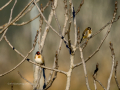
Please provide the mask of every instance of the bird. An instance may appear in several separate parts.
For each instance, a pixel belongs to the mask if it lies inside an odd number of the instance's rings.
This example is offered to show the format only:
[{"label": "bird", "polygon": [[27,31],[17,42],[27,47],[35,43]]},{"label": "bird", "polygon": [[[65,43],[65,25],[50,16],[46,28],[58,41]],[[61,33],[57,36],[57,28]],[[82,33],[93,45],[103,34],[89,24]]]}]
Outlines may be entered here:
[{"label": "bird", "polygon": [[37,51],[35,57],[35,62],[41,65],[45,65],[43,56],[41,55],[39,51]]},{"label": "bird", "polygon": [[82,36],[80,43],[81,43],[83,39],[87,39],[91,37],[92,35],[92,31],[91,27],[88,27],[83,31]]},{"label": "bird", "polygon": [[[43,57],[39,51],[37,51],[35,55],[35,62],[41,65],[44,65],[45,66],[44,58]],[[39,86],[43,88],[41,89],[45,89],[46,87],[46,79],[45,72],[45,68],[42,68],[41,76],[40,85],[42,86]]]}]

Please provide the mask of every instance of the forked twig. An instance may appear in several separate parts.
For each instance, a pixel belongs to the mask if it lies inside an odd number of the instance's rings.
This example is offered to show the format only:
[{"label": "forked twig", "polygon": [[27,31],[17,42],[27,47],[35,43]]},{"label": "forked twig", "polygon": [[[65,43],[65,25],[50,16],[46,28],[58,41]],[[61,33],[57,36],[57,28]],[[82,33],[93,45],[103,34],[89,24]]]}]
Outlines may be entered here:
[{"label": "forked twig", "polygon": [[[15,0],[13,7],[12,7],[9,20],[7,24],[9,24],[11,22],[12,18],[13,10],[17,2],[17,0]],[[6,33],[8,29],[8,27],[4,32],[1,38],[0,37],[0,42],[2,40]]]}]

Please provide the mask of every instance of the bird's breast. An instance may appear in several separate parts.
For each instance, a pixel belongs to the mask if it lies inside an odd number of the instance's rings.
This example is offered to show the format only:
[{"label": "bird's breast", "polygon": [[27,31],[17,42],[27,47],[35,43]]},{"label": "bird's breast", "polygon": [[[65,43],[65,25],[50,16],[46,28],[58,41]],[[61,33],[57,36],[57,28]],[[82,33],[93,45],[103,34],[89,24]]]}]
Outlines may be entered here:
[{"label": "bird's breast", "polygon": [[40,64],[43,64],[44,63],[41,55],[36,55],[35,57],[35,61]]}]

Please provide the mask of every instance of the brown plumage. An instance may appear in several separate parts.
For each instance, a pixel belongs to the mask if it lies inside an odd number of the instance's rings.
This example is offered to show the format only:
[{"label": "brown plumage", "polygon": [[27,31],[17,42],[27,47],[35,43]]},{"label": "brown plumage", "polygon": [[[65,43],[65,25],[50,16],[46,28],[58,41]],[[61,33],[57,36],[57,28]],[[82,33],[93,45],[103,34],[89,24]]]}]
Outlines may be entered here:
[{"label": "brown plumage", "polygon": [[83,31],[82,36],[80,43],[81,43],[83,39],[85,39],[90,38],[92,34],[92,30],[91,27],[88,27]]}]

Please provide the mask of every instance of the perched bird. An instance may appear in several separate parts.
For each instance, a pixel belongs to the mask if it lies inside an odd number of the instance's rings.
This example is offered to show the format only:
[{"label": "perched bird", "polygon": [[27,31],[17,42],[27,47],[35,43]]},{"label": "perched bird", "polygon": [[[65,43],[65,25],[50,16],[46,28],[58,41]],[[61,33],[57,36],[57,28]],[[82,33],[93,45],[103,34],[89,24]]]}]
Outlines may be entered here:
[{"label": "perched bird", "polygon": [[[40,68],[42,69],[41,73],[40,84],[40,89],[45,89],[46,87],[46,81],[45,72],[45,68]],[[44,59],[42,55],[41,55],[39,51],[37,51],[35,55],[35,62],[41,65],[45,65]],[[39,70],[39,66],[36,66],[36,70]],[[39,71],[34,71],[37,72]],[[37,80],[38,80],[38,79],[37,78]]]},{"label": "perched bird", "polygon": [[83,39],[87,39],[91,37],[92,33],[92,31],[91,27],[87,27],[84,31],[82,35],[82,37],[80,43],[81,43]]},{"label": "perched bird", "polygon": [[44,60],[42,56],[39,51],[37,51],[35,57],[35,62],[41,65],[45,65]]}]

